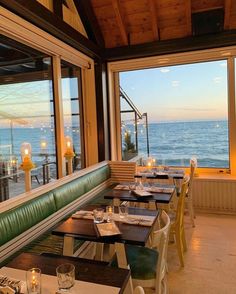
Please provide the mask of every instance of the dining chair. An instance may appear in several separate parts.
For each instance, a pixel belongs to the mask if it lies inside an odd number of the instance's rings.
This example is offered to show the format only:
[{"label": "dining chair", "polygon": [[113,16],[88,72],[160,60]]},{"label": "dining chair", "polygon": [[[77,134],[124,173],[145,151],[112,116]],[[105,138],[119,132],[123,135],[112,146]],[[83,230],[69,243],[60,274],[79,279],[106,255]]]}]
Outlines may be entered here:
[{"label": "dining chair", "polygon": [[174,237],[177,249],[180,262],[181,266],[185,267],[184,266],[184,261],[183,252],[187,250],[187,246],[185,237],[184,222],[184,216],[185,200],[188,188],[189,182],[189,177],[186,177],[184,180],[182,185],[180,194],[178,198],[177,208],[175,213],[171,212],[169,215],[171,220],[170,235],[174,235]]},{"label": "dining chair", "polygon": [[193,159],[190,159],[190,177],[189,181],[187,194],[185,200],[189,214],[192,223],[192,227],[195,227],[195,221],[194,223],[195,214],[193,204],[193,198],[192,187],[193,183],[194,175],[197,165],[197,160],[195,158],[191,158]]},{"label": "dining chair", "polygon": [[[170,226],[170,219],[168,215],[164,211],[161,219],[163,223],[163,227],[159,230],[154,232],[152,238],[152,248],[150,248],[132,245],[126,245],[126,252],[128,263],[130,267],[132,280],[134,287],[140,286],[144,288],[155,288],[155,293],[159,294],[162,293],[167,293],[166,268],[166,259],[168,242]],[[158,248],[158,250],[155,249]]]},{"label": "dining chair", "polygon": [[145,294],[144,290],[141,286],[137,286],[134,290],[134,294]]}]

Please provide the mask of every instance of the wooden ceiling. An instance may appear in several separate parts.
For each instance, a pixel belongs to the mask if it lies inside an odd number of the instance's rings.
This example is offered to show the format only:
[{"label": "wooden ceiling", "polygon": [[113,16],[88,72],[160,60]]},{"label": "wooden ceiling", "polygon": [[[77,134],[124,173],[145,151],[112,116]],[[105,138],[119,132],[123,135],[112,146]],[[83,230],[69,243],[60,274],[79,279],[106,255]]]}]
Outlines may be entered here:
[{"label": "wooden ceiling", "polygon": [[[83,2],[91,3],[90,4],[97,21],[96,23],[89,19],[90,24],[94,22],[94,26],[98,24],[105,43],[105,47],[109,48],[148,43],[157,41],[181,38],[211,33],[215,33],[236,28],[236,0],[93,0],[89,1],[87,0]],[[78,2],[82,0],[74,0]]]}]

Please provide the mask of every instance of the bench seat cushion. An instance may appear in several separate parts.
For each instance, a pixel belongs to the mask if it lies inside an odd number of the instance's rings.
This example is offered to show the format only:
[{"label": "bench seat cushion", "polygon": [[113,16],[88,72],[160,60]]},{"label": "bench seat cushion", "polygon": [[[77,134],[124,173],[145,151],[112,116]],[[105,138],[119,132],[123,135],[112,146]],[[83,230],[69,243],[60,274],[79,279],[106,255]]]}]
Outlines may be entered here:
[{"label": "bench seat cushion", "polygon": [[104,166],[83,176],[68,183],[60,187],[56,188],[53,192],[55,200],[57,210],[58,210],[70,203],[84,194],[88,192],[100,184],[108,179],[110,174],[109,168],[108,166]]},{"label": "bench seat cushion", "polygon": [[14,208],[4,212],[0,214],[0,229],[1,235],[0,242],[0,246],[4,244],[30,228],[49,216],[55,212],[56,212],[56,206],[54,201],[53,192],[49,192],[35,199],[30,200],[25,203]]}]

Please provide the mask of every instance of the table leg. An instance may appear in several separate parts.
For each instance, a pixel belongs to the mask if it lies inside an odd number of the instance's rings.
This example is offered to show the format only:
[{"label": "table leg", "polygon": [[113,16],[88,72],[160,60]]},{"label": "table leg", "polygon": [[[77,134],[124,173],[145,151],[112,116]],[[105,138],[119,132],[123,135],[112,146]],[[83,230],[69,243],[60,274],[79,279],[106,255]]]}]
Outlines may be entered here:
[{"label": "table leg", "polygon": [[120,199],[116,198],[113,198],[113,206],[119,206],[120,204]]},{"label": "table leg", "polygon": [[104,247],[104,243],[102,243],[96,242],[96,247],[95,256],[95,260],[97,260],[102,261],[103,259],[103,253]]},{"label": "table leg", "polygon": [[[119,268],[130,269],[129,265],[128,264],[125,249],[125,245],[122,243],[115,243],[115,249],[117,257],[118,266]],[[133,286],[131,277],[130,277],[124,292],[126,294],[133,294]]]},{"label": "table leg", "polygon": [[64,236],[63,251],[63,255],[68,256],[73,256],[74,246],[74,237],[66,235]]}]

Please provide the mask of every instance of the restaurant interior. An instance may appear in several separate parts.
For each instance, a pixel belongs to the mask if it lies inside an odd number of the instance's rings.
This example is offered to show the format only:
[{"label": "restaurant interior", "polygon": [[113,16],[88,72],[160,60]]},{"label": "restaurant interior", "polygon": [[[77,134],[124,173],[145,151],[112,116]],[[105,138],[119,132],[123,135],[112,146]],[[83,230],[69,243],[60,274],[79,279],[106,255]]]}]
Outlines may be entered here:
[{"label": "restaurant interior", "polygon": [[232,0],[8,0],[0,0],[0,294],[101,293],[149,294],[153,293],[188,294],[236,294],[235,268],[236,260],[236,130],[236,2]]}]

